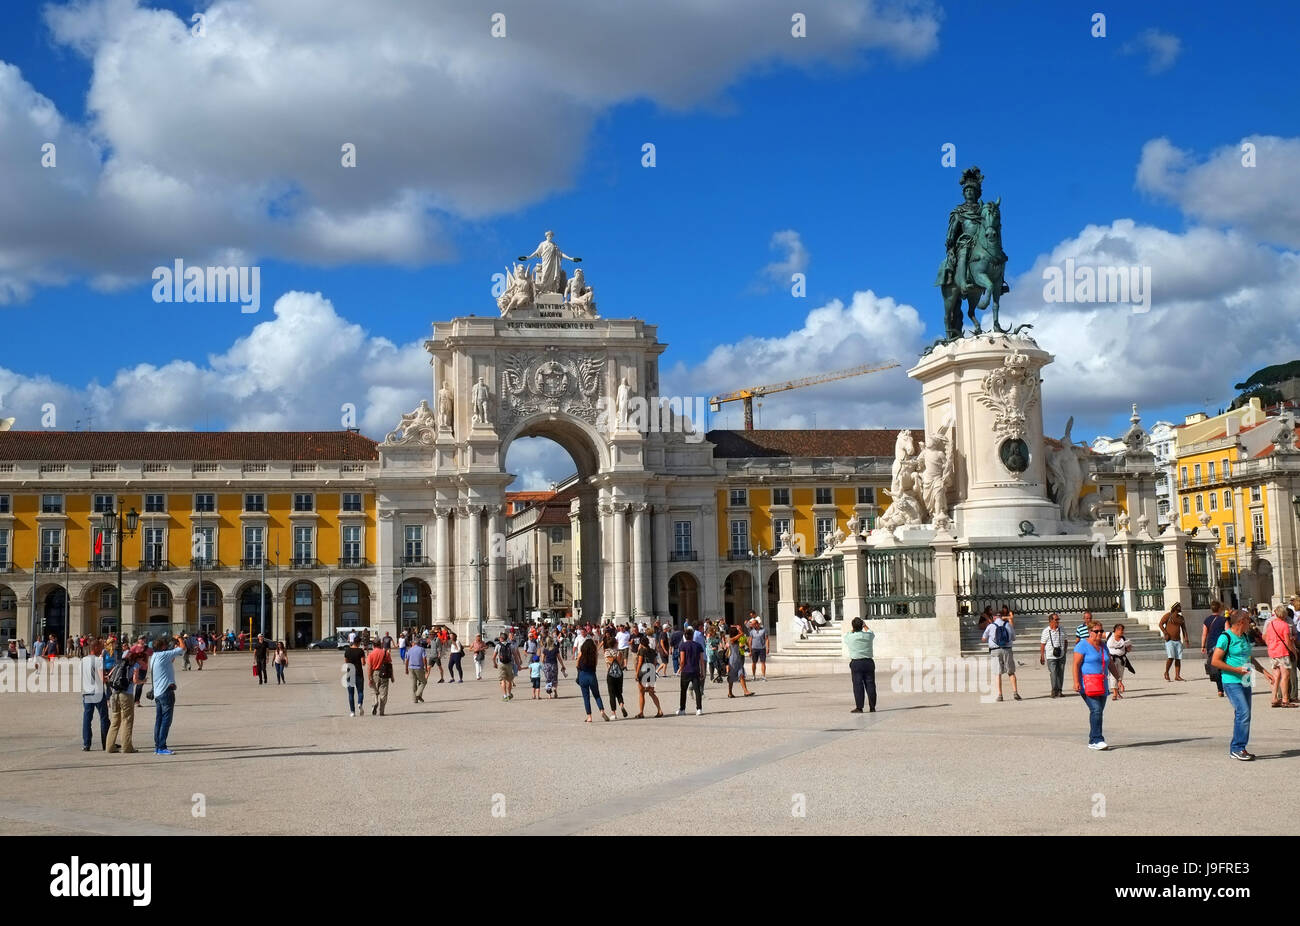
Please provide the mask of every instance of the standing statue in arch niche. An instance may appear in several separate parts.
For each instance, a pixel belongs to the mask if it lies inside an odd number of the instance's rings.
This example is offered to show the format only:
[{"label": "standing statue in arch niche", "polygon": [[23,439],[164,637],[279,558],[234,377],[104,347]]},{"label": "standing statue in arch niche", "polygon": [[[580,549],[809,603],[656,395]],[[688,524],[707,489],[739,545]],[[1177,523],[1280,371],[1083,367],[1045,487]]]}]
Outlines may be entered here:
[{"label": "standing statue in arch niche", "polygon": [[616,393],[615,413],[617,427],[621,430],[628,428],[628,419],[630,391],[626,377],[622,377]]},{"label": "standing statue in arch niche", "polygon": [[537,293],[563,293],[566,287],[567,277],[562,266],[562,260],[569,260],[575,263],[580,263],[582,259],[565,254],[554,242],[554,233],[548,229],[543,240],[530,255],[518,257],[519,261],[526,261],[538,257],[539,262],[534,273],[533,281]]},{"label": "standing statue in arch niche", "polygon": [[453,420],[454,400],[448,383],[444,380],[440,388],[438,399],[438,416],[437,425],[439,429],[449,430],[453,429]]},{"label": "standing statue in arch niche", "polygon": [[[945,240],[946,256],[939,270],[935,284],[940,287],[944,305],[946,340],[954,340],[963,337],[962,302],[966,302],[975,335],[983,332],[975,311],[992,308],[992,330],[1001,333],[1012,333],[1010,329],[1001,327],[998,316],[1001,295],[1010,289],[1003,279],[1008,258],[1002,247],[1000,207],[1000,197],[992,202],[981,202],[983,176],[978,167],[970,167],[963,172],[960,180],[964,201],[951,211]],[[1029,325],[1017,326],[1016,332]]]},{"label": "standing statue in arch niche", "polygon": [[472,423],[477,424],[491,424],[490,407],[491,396],[489,388],[485,382],[484,377],[480,376],[472,389],[471,397],[473,406]]}]

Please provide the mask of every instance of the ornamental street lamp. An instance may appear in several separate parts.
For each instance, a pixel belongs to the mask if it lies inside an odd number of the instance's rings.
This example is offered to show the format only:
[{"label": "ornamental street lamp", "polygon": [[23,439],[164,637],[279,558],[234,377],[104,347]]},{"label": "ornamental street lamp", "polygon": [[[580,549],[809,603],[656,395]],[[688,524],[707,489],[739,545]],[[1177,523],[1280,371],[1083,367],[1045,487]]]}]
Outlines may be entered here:
[{"label": "ornamental street lamp", "polygon": [[125,640],[125,617],[122,593],[122,574],[123,570],[122,549],[124,535],[133,537],[138,529],[139,515],[133,507],[125,516],[125,525],[121,511],[123,500],[118,498],[116,511],[110,510],[102,513],[100,525],[101,535],[107,534],[114,537],[114,544],[117,561],[117,595],[119,632]]}]

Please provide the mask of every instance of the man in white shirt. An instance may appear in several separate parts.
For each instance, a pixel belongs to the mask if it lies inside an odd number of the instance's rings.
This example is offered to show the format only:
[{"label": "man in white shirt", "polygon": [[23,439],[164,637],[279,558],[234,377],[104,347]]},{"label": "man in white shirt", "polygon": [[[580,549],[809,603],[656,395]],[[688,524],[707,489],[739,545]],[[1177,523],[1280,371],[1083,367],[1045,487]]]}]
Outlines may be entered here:
[{"label": "man in white shirt", "polygon": [[828,622],[820,608],[814,608],[811,613],[810,622],[811,632],[815,633],[819,632],[819,628]]},{"label": "man in white shirt", "polygon": [[625,657],[630,649],[630,641],[631,635],[626,625],[620,625],[616,634],[617,648]]},{"label": "man in white shirt", "polygon": [[90,654],[82,657],[80,669],[83,706],[82,736],[83,742],[83,751],[91,751],[91,731],[93,715],[97,712],[100,718],[101,749],[105,748],[109,724],[108,713],[108,690],[104,673],[103,645],[99,637],[92,641]]},{"label": "man in white shirt", "polygon": [[982,639],[988,646],[989,655],[998,671],[997,680],[997,701],[1003,701],[1002,674],[1010,675],[1014,701],[1023,700],[1018,692],[1016,676],[1016,665],[1012,645],[1015,638],[1014,627],[1008,609],[1004,606],[1001,612],[985,629]]}]

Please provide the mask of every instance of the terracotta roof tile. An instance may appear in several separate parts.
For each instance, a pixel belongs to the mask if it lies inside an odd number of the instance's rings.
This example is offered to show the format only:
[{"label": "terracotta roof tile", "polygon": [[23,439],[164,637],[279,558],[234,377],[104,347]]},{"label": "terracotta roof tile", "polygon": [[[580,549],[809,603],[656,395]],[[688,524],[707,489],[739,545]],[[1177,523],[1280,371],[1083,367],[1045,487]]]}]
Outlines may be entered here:
[{"label": "terracotta roof tile", "polygon": [[349,431],[221,432],[167,431],[42,431],[0,431],[0,461],[37,460],[41,461],[202,460],[239,460],[262,461],[289,460],[374,460],[378,458],[376,442],[356,432]]},{"label": "terracotta roof tile", "polygon": [[[761,429],[757,430],[711,430],[704,436],[717,446],[713,455],[718,458],[783,457],[893,457],[895,445],[900,429],[820,429],[794,430]],[[924,440],[924,432],[913,428],[912,432],[919,448]]]}]

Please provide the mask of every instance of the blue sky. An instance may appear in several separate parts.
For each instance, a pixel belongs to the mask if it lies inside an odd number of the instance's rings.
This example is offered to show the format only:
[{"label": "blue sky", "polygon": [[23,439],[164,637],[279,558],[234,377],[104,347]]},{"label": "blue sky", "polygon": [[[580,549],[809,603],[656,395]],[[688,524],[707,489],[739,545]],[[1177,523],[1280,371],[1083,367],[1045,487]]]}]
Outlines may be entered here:
[{"label": "blue sky", "polygon": [[[1076,437],[1123,430],[1133,400],[1148,422],[1231,400],[1232,384],[1263,364],[1297,357],[1295,295],[1263,304],[1270,289],[1291,294],[1300,222],[1295,186],[1298,8],[1293,4],[1125,3],[1108,12],[1105,38],[1091,36],[1094,3],[808,4],[808,39],[790,38],[789,13],[779,3],[677,3],[631,23],[573,2],[554,7],[564,42],[536,37],[527,4],[504,4],[511,34],[490,44],[486,13],[453,3],[408,29],[402,22],[440,5],[371,4],[373,24],[271,4],[7,4],[0,59],[14,68],[0,91],[0,116],[29,129],[0,144],[7,232],[0,240],[0,317],[10,349],[0,356],[0,411],[33,428],[43,393],[61,403],[63,428],[92,405],[97,427],[334,427],[348,388],[317,390],[319,352],[275,354],[301,373],[266,375],[265,345],[303,340],[254,327],[320,324],[323,339],[351,330],[349,351],[331,357],[330,383],[372,364],[386,367],[354,387],[370,435],[429,390],[411,350],[435,319],[494,312],[490,276],[552,229],[564,250],[581,255],[603,315],[643,317],[660,325],[666,386],[707,393],[895,356],[907,366],[942,329],[934,277],[961,167],[980,165],[987,198],[1001,196],[1012,320],[1034,319],[1041,344],[1058,355],[1044,391],[1049,433],[1074,413]],[[1157,270],[1150,315],[1076,316],[1037,297],[1042,263],[1117,241]],[[770,425],[916,426],[920,394],[899,371],[770,400],[762,413]],[[205,263],[226,247],[262,267],[262,309],[251,316],[230,305],[155,305],[149,271],[176,258]],[[786,258],[772,236],[792,230],[806,253],[807,297],[794,298],[763,269]],[[410,59],[443,55],[456,65],[391,73],[376,63],[372,28],[391,42],[415,34]],[[41,172],[31,145],[49,125],[30,116],[38,96],[58,110],[60,167]],[[1269,139],[1269,158],[1242,181],[1229,171],[1243,138]],[[319,293],[332,307],[276,316],[271,306],[286,292]],[[208,15],[208,45],[185,49],[185,26],[159,12]],[[1218,267],[1197,289],[1160,284],[1197,259]],[[358,177],[337,167],[337,140],[358,140]],[[1254,293],[1263,325],[1231,322]],[[326,232],[288,227],[316,207]],[[105,206],[111,164],[131,171]],[[957,169],[941,166],[942,144],[956,144]],[[900,307],[915,307],[923,329],[898,321]],[[656,167],[640,166],[644,142],[656,145]],[[353,234],[358,215],[374,222],[375,236]],[[333,100],[314,95],[311,82],[334,84]],[[151,411],[157,391],[184,396]],[[173,204],[171,180],[193,188]],[[831,20],[857,12],[858,27]]]}]

